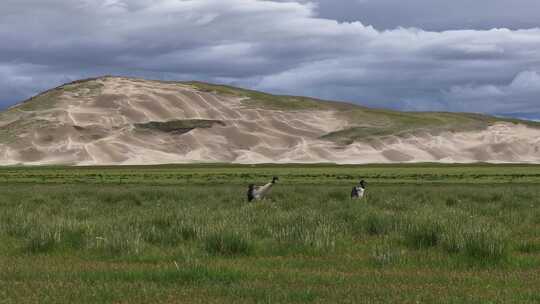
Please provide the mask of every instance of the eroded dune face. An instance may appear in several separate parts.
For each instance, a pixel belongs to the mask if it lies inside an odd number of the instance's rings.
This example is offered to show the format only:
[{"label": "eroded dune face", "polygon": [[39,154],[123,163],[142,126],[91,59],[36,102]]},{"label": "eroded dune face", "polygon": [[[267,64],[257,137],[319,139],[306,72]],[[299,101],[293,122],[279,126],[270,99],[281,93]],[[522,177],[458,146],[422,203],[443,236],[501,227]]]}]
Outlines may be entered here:
[{"label": "eroded dune face", "polygon": [[[261,108],[244,103],[242,98],[200,91],[191,85],[108,77],[91,81],[84,85],[64,88],[47,107],[22,105],[11,108],[0,116],[0,165],[18,164],[131,165],[202,162],[263,163],[306,163],[329,162],[355,164],[364,163],[417,162],[540,162],[540,130],[521,125],[502,123],[496,124],[485,130],[434,135],[420,134],[403,137],[388,136],[348,145],[341,145],[321,139],[323,135],[352,126],[351,122],[344,120],[337,112],[329,110],[306,110],[284,111]],[[160,130],[141,130],[135,125],[151,122],[166,122],[175,120],[210,120],[223,122],[206,128],[195,128],[180,132],[164,132]]]}]

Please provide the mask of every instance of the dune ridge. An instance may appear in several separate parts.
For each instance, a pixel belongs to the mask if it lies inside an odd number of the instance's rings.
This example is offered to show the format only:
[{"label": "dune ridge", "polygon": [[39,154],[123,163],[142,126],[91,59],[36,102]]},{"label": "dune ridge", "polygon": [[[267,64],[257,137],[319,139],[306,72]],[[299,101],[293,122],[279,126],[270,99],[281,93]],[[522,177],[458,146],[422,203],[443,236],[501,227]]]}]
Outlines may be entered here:
[{"label": "dune ridge", "polygon": [[[328,162],[347,164],[413,162],[433,162],[456,163],[485,162],[503,163],[507,162],[540,163],[540,129],[516,122],[495,121],[485,128],[476,130],[431,132],[412,132],[408,134],[372,136],[346,144],[323,138],[326,134],[365,124],[345,119],[342,111],[329,107],[288,110],[264,107],[246,102],[247,97],[203,90],[193,84],[141,80],[118,77],[104,77],[65,85],[0,113],[0,165],[30,165],[60,164],[75,165],[143,165],[171,163],[220,162],[251,164],[262,163],[313,163]],[[223,122],[204,127],[192,126],[182,133],[140,128],[136,125],[152,122],[180,122],[189,120],[191,124],[206,120]]]}]

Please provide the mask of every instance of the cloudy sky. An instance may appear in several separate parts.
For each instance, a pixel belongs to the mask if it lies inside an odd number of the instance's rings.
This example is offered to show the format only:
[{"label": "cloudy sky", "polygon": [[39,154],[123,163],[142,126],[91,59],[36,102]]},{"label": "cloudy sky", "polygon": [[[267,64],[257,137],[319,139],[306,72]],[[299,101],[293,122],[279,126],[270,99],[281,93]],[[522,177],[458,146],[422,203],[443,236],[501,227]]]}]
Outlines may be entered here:
[{"label": "cloudy sky", "polygon": [[4,108],[43,90],[76,79],[107,74],[174,80],[199,80],[224,83],[284,94],[306,95],[329,99],[350,101],[366,105],[404,110],[434,110],[478,112],[538,119],[540,114],[540,1],[536,0],[295,0],[0,0],[0,107]]}]

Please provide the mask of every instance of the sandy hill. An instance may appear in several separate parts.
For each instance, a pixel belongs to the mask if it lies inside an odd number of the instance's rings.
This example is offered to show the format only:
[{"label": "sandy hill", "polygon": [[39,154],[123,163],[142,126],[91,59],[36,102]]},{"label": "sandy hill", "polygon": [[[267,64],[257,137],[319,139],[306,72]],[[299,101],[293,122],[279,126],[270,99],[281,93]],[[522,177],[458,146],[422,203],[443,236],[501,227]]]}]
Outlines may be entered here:
[{"label": "sandy hill", "polygon": [[117,77],[104,77],[70,83],[43,93],[0,113],[0,164],[61,164],[84,165],[182,163],[195,162],[276,163],[302,163],[325,162],[350,163],[429,162],[540,162],[540,126],[536,123],[463,113],[412,113],[373,109],[350,104],[324,101],[304,97],[278,96],[231,87],[194,82],[187,83],[150,81]]}]

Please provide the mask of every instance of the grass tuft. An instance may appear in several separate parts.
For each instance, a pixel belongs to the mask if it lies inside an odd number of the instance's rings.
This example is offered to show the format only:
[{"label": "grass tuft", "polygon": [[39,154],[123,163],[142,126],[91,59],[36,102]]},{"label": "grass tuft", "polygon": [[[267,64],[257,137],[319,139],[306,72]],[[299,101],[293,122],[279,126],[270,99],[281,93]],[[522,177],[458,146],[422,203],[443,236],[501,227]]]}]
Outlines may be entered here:
[{"label": "grass tuft", "polygon": [[395,265],[399,264],[403,262],[403,251],[398,247],[388,242],[378,245],[374,246],[371,253],[371,258],[375,265],[380,266]]},{"label": "grass tuft", "polygon": [[518,244],[517,249],[518,251],[522,253],[529,254],[535,254],[540,253],[540,242],[528,241],[522,241]]},{"label": "grass tuft", "polygon": [[204,242],[204,247],[207,252],[212,255],[227,256],[227,257],[242,256],[247,256],[251,255],[254,251],[253,245],[247,240],[243,237],[238,234],[234,233],[226,232],[221,232],[219,233],[215,233],[207,236]]},{"label": "grass tuft", "polygon": [[29,253],[35,254],[51,252],[52,250],[56,248],[59,241],[59,236],[52,231],[42,231],[31,234],[27,240],[25,246],[25,250]]},{"label": "grass tuft", "polygon": [[328,218],[314,215],[307,212],[299,216],[287,217],[274,223],[271,232],[274,239],[283,246],[287,247],[292,246],[298,249],[305,248],[306,253],[316,251],[330,251],[335,248],[337,240],[340,236],[339,227]]},{"label": "grass tuft", "polygon": [[507,234],[501,229],[488,224],[478,223],[461,223],[463,224],[450,223],[450,228],[444,233],[442,244],[444,249],[449,253],[458,253],[484,264],[486,263],[499,262],[508,260],[510,256],[510,242]]},{"label": "grass tuft", "polygon": [[374,212],[368,213],[363,222],[364,228],[367,233],[371,235],[383,235],[395,230],[397,224],[396,219],[392,216],[387,214]]},{"label": "grass tuft", "polygon": [[413,220],[406,224],[404,228],[404,238],[407,245],[417,249],[434,247],[438,245],[441,240],[443,229],[441,223],[435,220],[427,219],[422,219],[418,220]]},{"label": "grass tuft", "polygon": [[500,230],[483,226],[485,227],[480,227],[470,230],[465,233],[465,252],[468,256],[482,261],[495,262],[506,260],[509,256],[509,241],[505,233]]}]

